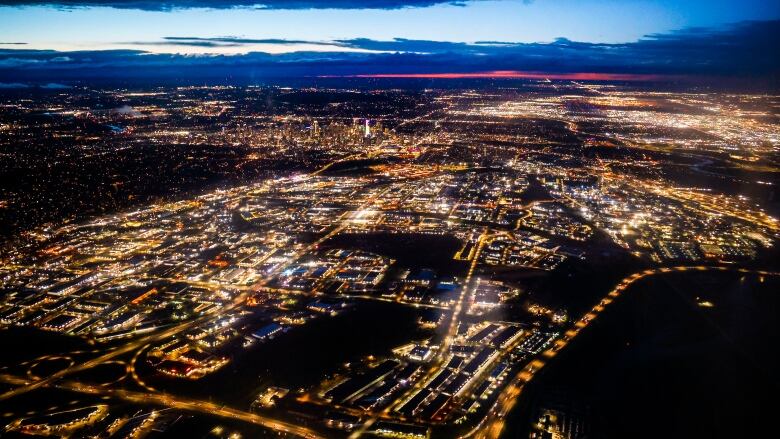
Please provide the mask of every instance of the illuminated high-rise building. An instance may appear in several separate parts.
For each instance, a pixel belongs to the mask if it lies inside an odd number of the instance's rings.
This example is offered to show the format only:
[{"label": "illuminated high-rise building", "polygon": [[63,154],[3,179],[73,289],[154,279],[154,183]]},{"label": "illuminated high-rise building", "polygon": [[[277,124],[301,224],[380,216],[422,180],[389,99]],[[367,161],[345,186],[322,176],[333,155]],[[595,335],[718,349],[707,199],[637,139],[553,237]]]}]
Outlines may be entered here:
[{"label": "illuminated high-rise building", "polygon": [[316,119],[313,123],[312,131],[313,135],[315,138],[319,138],[321,133],[320,132],[320,128],[319,124],[317,120]]}]

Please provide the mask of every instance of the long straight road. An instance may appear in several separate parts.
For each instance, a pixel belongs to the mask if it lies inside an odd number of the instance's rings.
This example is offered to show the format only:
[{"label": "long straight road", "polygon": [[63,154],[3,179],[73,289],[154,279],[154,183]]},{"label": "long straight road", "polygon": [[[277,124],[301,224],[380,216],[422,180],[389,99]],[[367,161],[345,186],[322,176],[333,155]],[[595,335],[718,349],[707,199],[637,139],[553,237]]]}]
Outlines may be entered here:
[{"label": "long straight road", "polygon": [[369,418],[357,429],[349,436],[349,439],[356,439],[363,435],[379,418],[380,416],[389,414],[392,410],[411,397],[413,393],[417,391],[441,369],[454,339],[456,335],[458,326],[464,309],[464,305],[472,294],[474,290],[472,283],[481,252],[489,236],[488,230],[486,227],[478,239],[478,244],[465,279],[463,288],[455,305],[452,309],[452,315],[448,327],[447,333],[445,334],[436,354],[433,367],[409,389],[387,406],[384,411]]}]

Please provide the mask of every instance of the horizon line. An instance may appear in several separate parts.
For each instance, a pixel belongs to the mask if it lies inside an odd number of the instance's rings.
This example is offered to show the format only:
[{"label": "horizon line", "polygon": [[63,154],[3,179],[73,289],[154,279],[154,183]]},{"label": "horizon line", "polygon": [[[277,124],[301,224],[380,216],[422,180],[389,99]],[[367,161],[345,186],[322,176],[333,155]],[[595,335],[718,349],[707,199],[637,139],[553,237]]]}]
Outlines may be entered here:
[{"label": "horizon line", "polygon": [[318,78],[334,78],[417,79],[529,79],[607,81],[652,81],[682,79],[682,75],[619,73],[582,72],[560,73],[555,73],[539,71],[505,70],[494,70],[492,71],[466,72],[444,72],[438,73],[434,72],[422,73],[383,73],[340,75],[319,75]]}]

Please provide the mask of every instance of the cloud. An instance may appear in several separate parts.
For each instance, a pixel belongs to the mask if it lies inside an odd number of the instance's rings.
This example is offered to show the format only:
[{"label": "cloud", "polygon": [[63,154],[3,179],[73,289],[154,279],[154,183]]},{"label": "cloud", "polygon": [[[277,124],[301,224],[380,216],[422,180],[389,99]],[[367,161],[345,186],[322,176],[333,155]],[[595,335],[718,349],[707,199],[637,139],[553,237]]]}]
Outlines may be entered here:
[{"label": "cloud", "polygon": [[45,51],[4,50],[0,48],[0,69],[5,68],[14,68],[29,67],[35,65],[42,65],[72,62],[74,60],[70,56],[58,56],[57,52]]},{"label": "cloud", "polygon": [[302,40],[272,39],[257,39],[238,37],[212,37],[208,38],[196,37],[169,37],[162,38],[167,42],[172,43],[196,44],[200,43],[206,45],[233,44],[269,44],[290,45],[297,44],[326,45],[331,46],[335,44],[334,42],[329,42]]},{"label": "cloud", "polygon": [[0,68],[13,68],[27,66],[33,64],[38,64],[46,62],[43,60],[31,58],[25,58],[9,57],[7,58],[0,59]]},{"label": "cloud", "polygon": [[63,8],[96,7],[110,7],[120,9],[136,9],[154,11],[168,11],[178,9],[203,8],[218,9],[243,8],[280,9],[396,9],[414,7],[426,7],[438,4],[445,4],[461,6],[469,2],[478,0],[337,0],[230,0],[226,1],[212,0],[169,0],[161,2],[156,2],[144,0],[0,0],[0,6],[51,6]]},{"label": "cloud", "polygon": [[214,37],[210,38],[194,37],[165,37],[161,40],[151,41],[140,41],[108,44],[109,47],[141,50],[154,53],[197,55],[242,55],[254,52],[260,52],[272,54],[278,54],[294,52],[342,52],[379,53],[379,51],[365,48],[356,47],[338,42],[274,39],[255,39],[236,37]]},{"label": "cloud", "polygon": [[216,42],[212,41],[183,40],[176,40],[172,41],[138,41],[126,43],[119,43],[120,45],[125,44],[142,47],[145,46],[160,46],[169,47],[182,46],[191,47],[214,48],[237,47],[242,47],[246,45],[242,43]]},{"label": "cloud", "polygon": [[[32,87],[30,84],[20,83],[21,82],[8,83],[0,82],[0,89],[26,89]],[[73,87],[68,85],[56,83],[46,83],[38,86],[39,88],[46,89],[56,90],[61,89],[68,89]]]},{"label": "cloud", "polygon": [[30,86],[29,85],[21,83],[6,83],[0,82],[0,89],[20,89],[27,88]]},{"label": "cloud", "polygon": [[39,88],[56,90],[61,89],[67,89],[72,88],[71,86],[63,84],[57,83],[47,83],[39,86],[41,87]]},{"label": "cloud", "polygon": [[[496,72],[515,72],[502,77],[516,78],[538,75],[560,78],[590,78],[594,79],[708,77],[772,78],[776,84],[780,75],[780,58],[772,55],[780,45],[780,20],[757,22],[746,22],[719,28],[698,28],[651,35],[632,43],[612,44],[592,43],[558,39],[550,43],[526,43],[486,41],[472,43],[402,39],[383,41],[362,38],[331,41],[312,41],[231,37],[205,38],[190,36],[172,36],[156,42],[137,42],[134,50],[100,50],[63,52],[0,48],[0,81],[17,82],[31,78],[40,82],[120,77],[125,78],[225,78],[240,79],[344,76],[437,78],[494,78]],[[202,51],[199,55],[184,55],[176,48],[193,46]]]}]

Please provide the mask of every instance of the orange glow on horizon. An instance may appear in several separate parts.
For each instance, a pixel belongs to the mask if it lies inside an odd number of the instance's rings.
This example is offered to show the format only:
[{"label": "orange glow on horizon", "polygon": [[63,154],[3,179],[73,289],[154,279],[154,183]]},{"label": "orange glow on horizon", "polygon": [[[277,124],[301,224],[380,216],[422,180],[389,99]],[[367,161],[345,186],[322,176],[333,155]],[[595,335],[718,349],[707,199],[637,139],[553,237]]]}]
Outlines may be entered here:
[{"label": "orange glow on horizon", "polygon": [[324,75],[319,77],[326,78],[362,78],[417,79],[528,79],[553,80],[612,81],[647,81],[668,80],[678,78],[678,76],[653,74],[607,73],[584,72],[564,73],[551,73],[535,71],[501,70],[494,71],[450,73],[387,73],[344,75]]}]

